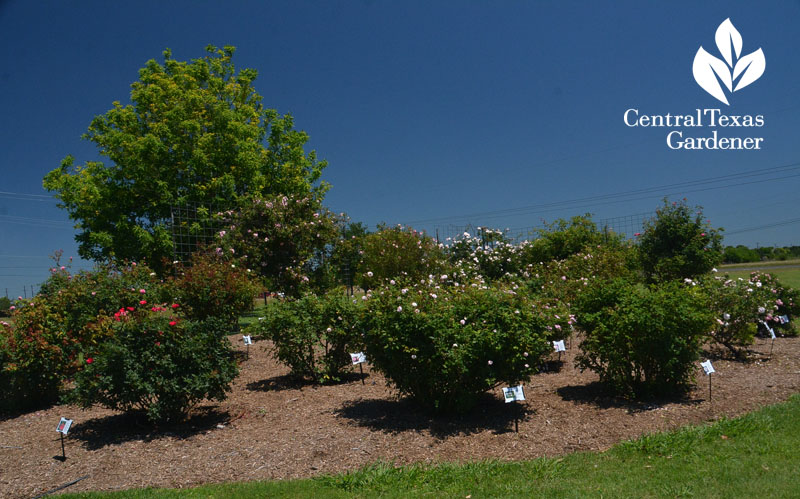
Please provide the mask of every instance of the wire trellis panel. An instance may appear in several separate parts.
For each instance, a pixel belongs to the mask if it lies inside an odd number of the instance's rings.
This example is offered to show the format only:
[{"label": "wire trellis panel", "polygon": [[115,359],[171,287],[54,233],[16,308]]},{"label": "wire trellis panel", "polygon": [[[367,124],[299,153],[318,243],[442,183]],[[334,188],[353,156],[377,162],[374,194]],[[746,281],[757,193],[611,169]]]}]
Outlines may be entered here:
[{"label": "wire trellis panel", "polygon": [[187,203],[179,205],[172,205],[171,210],[171,228],[173,244],[174,260],[185,263],[194,252],[213,243],[223,224],[221,219],[214,216],[217,212],[215,207],[209,207],[194,203]]}]

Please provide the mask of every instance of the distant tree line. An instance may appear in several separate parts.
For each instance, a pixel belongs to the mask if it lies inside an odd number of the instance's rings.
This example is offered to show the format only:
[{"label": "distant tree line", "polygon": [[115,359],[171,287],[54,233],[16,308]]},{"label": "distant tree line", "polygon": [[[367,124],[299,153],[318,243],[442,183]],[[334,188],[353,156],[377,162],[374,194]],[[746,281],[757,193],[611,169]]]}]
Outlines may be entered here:
[{"label": "distant tree line", "polygon": [[725,247],[723,255],[724,263],[739,263],[756,262],[768,260],[778,260],[780,261],[800,258],[800,246],[796,246],[774,247],[770,246],[760,247],[754,249],[743,245],[729,246]]}]

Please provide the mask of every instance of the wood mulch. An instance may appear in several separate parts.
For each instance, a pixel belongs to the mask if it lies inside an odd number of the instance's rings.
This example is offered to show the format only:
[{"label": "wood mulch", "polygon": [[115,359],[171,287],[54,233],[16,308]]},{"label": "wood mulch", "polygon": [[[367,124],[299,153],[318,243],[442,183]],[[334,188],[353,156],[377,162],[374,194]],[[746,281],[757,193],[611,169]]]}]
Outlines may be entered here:
[{"label": "wood mulch", "polygon": [[[571,366],[576,346],[567,351],[561,365],[552,354],[551,370],[535,376],[525,387],[527,400],[523,405],[505,404],[499,388],[488,394],[470,415],[454,418],[431,417],[395,395],[382,376],[365,368],[364,385],[357,370],[345,383],[333,386],[297,385],[287,377],[288,369],[276,363],[259,343],[252,346],[246,361],[241,336],[231,336],[242,356],[241,372],[228,399],[219,405],[207,404],[196,409],[186,424],[153,430],[134,417],[98,407],[84,411],[74,406],[59,406],[0,419],[0,497],[31,497],[86,476],[63,491],[110,490],[147,487],[187,487],[204,483],[310,477],[353,470],[378,460],[398,463],[460,461],[485,459],[520,460],[587,450],[603,450],[620,441],[649,433],[740,414],[786,399],[800,388],[800,338],[780,338],[775,341],[773,356],[769,358],[770,340],[758,339],[747,362],[711,355],[716,371],[712,378],[712,397],[709,401],[708,379],[698,367],[698,385],[685,399],[645,403],[632,403],[605,395],[593,372],[580,372]],[[55,428],[62,415],[75,421],[65,441],[66,460],[61,462],[61,443]],[[515,412],[521,416],[518,433],[514,432]]]}]

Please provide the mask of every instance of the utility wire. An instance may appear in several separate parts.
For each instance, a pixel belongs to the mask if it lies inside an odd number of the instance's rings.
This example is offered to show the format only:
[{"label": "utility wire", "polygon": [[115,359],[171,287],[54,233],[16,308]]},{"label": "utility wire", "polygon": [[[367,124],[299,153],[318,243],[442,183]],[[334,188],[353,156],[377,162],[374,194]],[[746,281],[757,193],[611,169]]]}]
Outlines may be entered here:
[{"label": "utility wire", "polygon": [[[441,222],[481,217],[490,218],[507,215],[535,213],[550,208],[562,208],[577,204],[615,199],[613,202],[622,202],[650,198],[655,193],[659,196],[701,191],[753,184],[795,177],[799,175],[789,175],[761,180],[752,181],[693,190],[688,190],[666,194],[662,194],[664,189],[672,189],[686,187],[693,187],[721,182],[737,180],[771,174],[786,173],[800,169],[800,162],[797,162],[779,166],[702,179],[614,193],[526,206],[522,207],[466,214],[409,221],[409,225],[422,223]],[[634,198],[628,198],[632,196],[639,196],[643,194],[651,194],[650,196]]]}]

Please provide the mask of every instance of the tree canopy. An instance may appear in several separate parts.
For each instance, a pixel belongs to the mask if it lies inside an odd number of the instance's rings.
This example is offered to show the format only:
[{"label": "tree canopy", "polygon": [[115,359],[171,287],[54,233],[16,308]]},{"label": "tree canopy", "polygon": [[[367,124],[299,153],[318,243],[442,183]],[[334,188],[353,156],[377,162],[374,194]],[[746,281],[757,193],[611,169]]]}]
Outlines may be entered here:
[{"label": "tree canopy", "polygon": [[90,161],[78,166],[71,155],[44,177],[43,187],[53,192],[80,231],[76,236],[81,257],[92,259],[148,260],[156,269],[164,258],[171,258],[173,247],[171,225],[173,207],[190,203],[208,209],[232,209],[248,198],[279,195],[306,196],[321,200],[330,185],[319,179],[327,163],[318,160],[314,151],[303,151],[309,135],[294,129],[293,116],[263,107],[261,96],[252,88],[258,72],[253,69],[236,70],[232,61],[235,48],[207,46],[205,57],[187,62],[174,60],[169,49],[165,50],[163,64],[151,59],[139,72],[139,79],[131,85],[130,104],[113,103],[109,111],[94,118],[82,138],[93,142],[108,161]]}]

